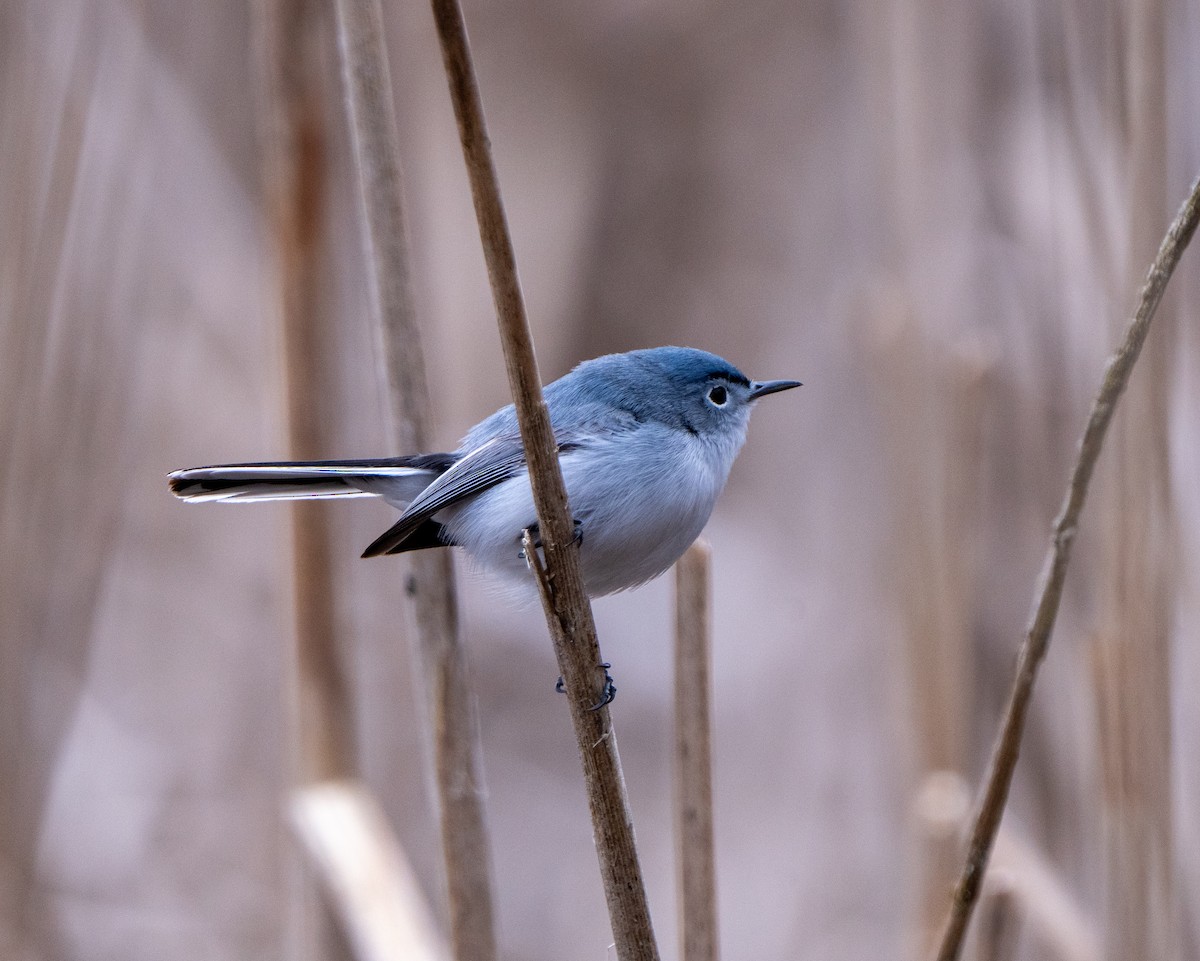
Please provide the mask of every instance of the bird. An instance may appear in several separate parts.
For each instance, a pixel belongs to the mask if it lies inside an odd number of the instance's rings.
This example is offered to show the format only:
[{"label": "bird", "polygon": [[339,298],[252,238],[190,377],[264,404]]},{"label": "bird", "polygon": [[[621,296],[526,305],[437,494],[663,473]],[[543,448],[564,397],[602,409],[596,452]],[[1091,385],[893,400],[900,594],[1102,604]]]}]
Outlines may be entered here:
[{"label": "bird", "polygon": [[[796,380],[751,380],[724,358],[696,348],[665,346],[605,355],[583,362],[543,390],[574,522],[585,589],[594,598],[639,586],[665,572],[700,534],[708,520],[746,438],[751,411],[760,398],[801,386]],[[170,490],[185,502],[238,503],[319,498],[378,497],[402,512],[396,522],[366,548],[363,558],[445,547],[461,547],[475,564],[521,591],[535,586],[521,543],[526,529],[537,531],[537,518],[515,409],[509,404],[470,429],[455,451],[360,460],[226,464],[177,470],[168,475]]]}]

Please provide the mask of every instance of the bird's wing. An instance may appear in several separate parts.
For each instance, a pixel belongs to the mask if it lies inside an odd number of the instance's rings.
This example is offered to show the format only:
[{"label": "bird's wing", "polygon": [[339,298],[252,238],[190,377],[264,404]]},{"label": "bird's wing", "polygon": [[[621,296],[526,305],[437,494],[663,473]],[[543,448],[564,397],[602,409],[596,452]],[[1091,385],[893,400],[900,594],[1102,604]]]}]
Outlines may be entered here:
[{"label": "bird's wing", "polygon": [[[392,552],[440,510],[476,494],[524,471],[526,467],[524,452],[519,435],[503,435],[491,439],[457,461],[444,473],[439,476],[412,501],[396,523],[370,545],[363,553],[362,557],[372,557]],[[560,439],[560,451],[564,447]]]},{"label": "bird's wing", "polygon": [[[399,548],[439,511],[526,471],[527,467],[521,437],[515,426],[505,423],[494,436],[480,442],[470,453],[458,460],[427,487],[410,503],[396,523],[370,545],[361,556],[370,557],[399,552]],[[597,437],[636,429],[642,421],[630,414],[605,408],[599,417],[588,417],[595,411],[588,411],[568,425],[559,424],[553,428],[559,454],[589,446]],[[476,436],[474,432],[466,440],[467,444]]]}]

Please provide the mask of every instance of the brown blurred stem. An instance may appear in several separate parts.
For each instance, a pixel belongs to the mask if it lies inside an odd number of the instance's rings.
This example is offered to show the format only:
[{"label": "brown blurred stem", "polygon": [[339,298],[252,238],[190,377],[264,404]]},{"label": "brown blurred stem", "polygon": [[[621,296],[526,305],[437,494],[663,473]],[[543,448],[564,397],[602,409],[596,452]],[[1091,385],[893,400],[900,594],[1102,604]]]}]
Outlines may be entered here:
[{"label": "brown blurred stem", "polygon": [[676,567],[675,670],[675,817],[678,847],[680,944],[682,961],[714,961],[718,958],[711,753],[711,617],[710,584],[711,550],[704,540],[698,540],[680,557]]},{"label": "brown blurred stem", "polygon": [[538,518],[545,568],[537,550],[528,547],[569,702],[584,773],[597,850],[617,955],[623,961],[658,958],[615,738],[608,709],[588,710],[600,697],[604,682],[600,651],[590,604],[583,584],[574,532],[515,264],[515,259],[484,121],[482,106],[461,10],[456,0],[431,0],[495,302],[508,377],[522,436]]},{"label": "brown blurred stem", "polygon": [[[253,11],[260,77],[263,173],[267,215],[278,268],[278,290],[284,360],[286,419],[290,455],[297,460],[317,459],[325,454],[319,429],[322,368],[318,318],[320,263],[325,227],[323,208],[326,178],[327,132],[318,77],[318,7],[310,0],[259,0]],[[291,512],[294,622],[290,672],[294,777],[300,787],[353,776],[356,767],[351,692],[337,644],[327,511],[319,507]],[[319,870],[304,862],[292,888],[291,923],[302,928],[297,941],[303,958],[349,958],[326,902],[318,901],[316,882],[321,879]]]},{"label": "brown blurred stem", "polygon": [[[324,224],[321,207],[325,181],[326,134],[315,72],[315,7],[307,0],[262,0],[256,10],[263,69],[264,168],[267,204],[279,267],[289,451],[294,459],[315,459],[323,455],[317,388],[322,374],[318,313],[319,260]],[[355,769],[350,694],[335,639],[327,516],[323,509],[296,511],[292,514],[298,701],[299,776],[303,783],[351,775]]]},{"label": "brown blurred stem", "polygon": [[[358,181],[364,250],[372,305],[378,326],[385,379],[389,389],[394,441],[399,452],[429,450],[429,398],[412,289],[397,129],[379,0],[338,0],[336,5],[339,45]],[[469,684],[466,656],[459,636],[453,567],[448,551],[429,551],[412,555],[410,586],[432,723],[443,849],[455,956],[462,961],[492,961],[496,956],[489,843],[482,799],[480,749]]]},{"label": "brown blurred stem", "polygon": [[1009,890],[1003,888],[988,894],[983,900],[981,906],[980,935],[978,961],[1014,961],[1017,955],[1020,924],[1020,916],[1016,898]]},{"label": "brown blurred stem", "polygon": [[1113,413],[1130,376],[1168,282],[1200,219],[1200,182],[1198,178],[1171,225],[1141,289],[1138,306],[1125,331],[1123,341],[1106,365],[1102,384],[1090,412],[1062,506],[1054,524],[1036,595],[1034,611],[1018,655],[1017,672],[986,776],[981,803],[970,834],[966,860],[957,882],[937,957],[939,961],[952,961],[960,956],[965,934],[980,892],[989,857],[1004,810],[1018,757],[1034,682],[1047,649],[1060,602],[1071,551],[1089,485]]}]

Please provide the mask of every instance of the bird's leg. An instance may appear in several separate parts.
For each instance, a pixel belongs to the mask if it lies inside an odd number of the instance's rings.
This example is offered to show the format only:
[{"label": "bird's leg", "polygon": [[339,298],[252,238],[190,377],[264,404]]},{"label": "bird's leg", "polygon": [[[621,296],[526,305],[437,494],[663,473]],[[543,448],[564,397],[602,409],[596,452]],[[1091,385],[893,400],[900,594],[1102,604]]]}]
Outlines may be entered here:
[{"label": "bird's leg", "polygon": [[[614,701],[617,690],[614,680],[608,670],[612,665],[608,662],[603,662],[600,666],[605,672],[604,682],[600,699],[597,703],[588,708],[591,713]],[[563,679],[560,675],[555,686],[556,693],[566,694]]]}]

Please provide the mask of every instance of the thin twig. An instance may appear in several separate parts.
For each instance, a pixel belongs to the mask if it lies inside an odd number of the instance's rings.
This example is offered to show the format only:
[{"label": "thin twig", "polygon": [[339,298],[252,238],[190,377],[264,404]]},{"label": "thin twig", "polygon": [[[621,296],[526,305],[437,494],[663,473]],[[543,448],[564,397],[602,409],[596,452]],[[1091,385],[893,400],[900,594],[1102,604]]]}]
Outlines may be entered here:
[{"label": "thin twig", "polygon": [[710,585],[711,550],[706,542],[699,539],[686,551],[676,564],[675,711],[675,821],[678,847],[680,944],[682,961],[714,961],[718,958],[711,750],[711,618]]},{"label": "thin twig", "polygon": [[[336,6],[339,43],[358,181],[364,250],[390,403],[394,440],[399,451],[416,452],[429,449],[429,399],[411,281],[399,145],[379,0],[338,0]],[[443,853],[455,956],[461,961],[492,961],[497,955],[492,892],[490,850],[482,798],[481,754],[464,650],[459,637],[453,568],[447,551],[418,553],[411,558],[410,598],[414,608],[426,696],[432,718]]]},{"label": "thin twig", "polygon": [[983,796],[970,836],[965,863],[956,886],[937,958],[941,961],[953,961],[959,957],[969,921],[978,898],[991,849],[1002,817],[1018,757],[1034,682],[1047,649],[1061,599],[1066,572],[1080,516],[1094,468],[1117,403],[1127,383],[1169,280],[1200,219],[1200,182],[1199,178],[1170,226],[1141,290],[1138,307],[1126,330],[1123,341],[1106,365],[1103,381],[1088,418],[1060,513],[1055,521],[1036,596],[1034,611],[1018,654],[1017,672],[986,777]]},{"label": "thin twig", "polygon": [[[587,710],[599,700],[604,683],[600,651],[590,604],[583,584],[572,523],[515,264],[515,259],[484,121],[482,106],[461,10],[457,0],[431,0],[495,302],[508,377],[525,450],[545,560],[546,579],[537,581],[569,703],[584,773],[597,850],[617,955],[623,961],[658,959],[616,743],[608,709]],[[528,551],[531,563],[538,563],[538,551]]]}]

